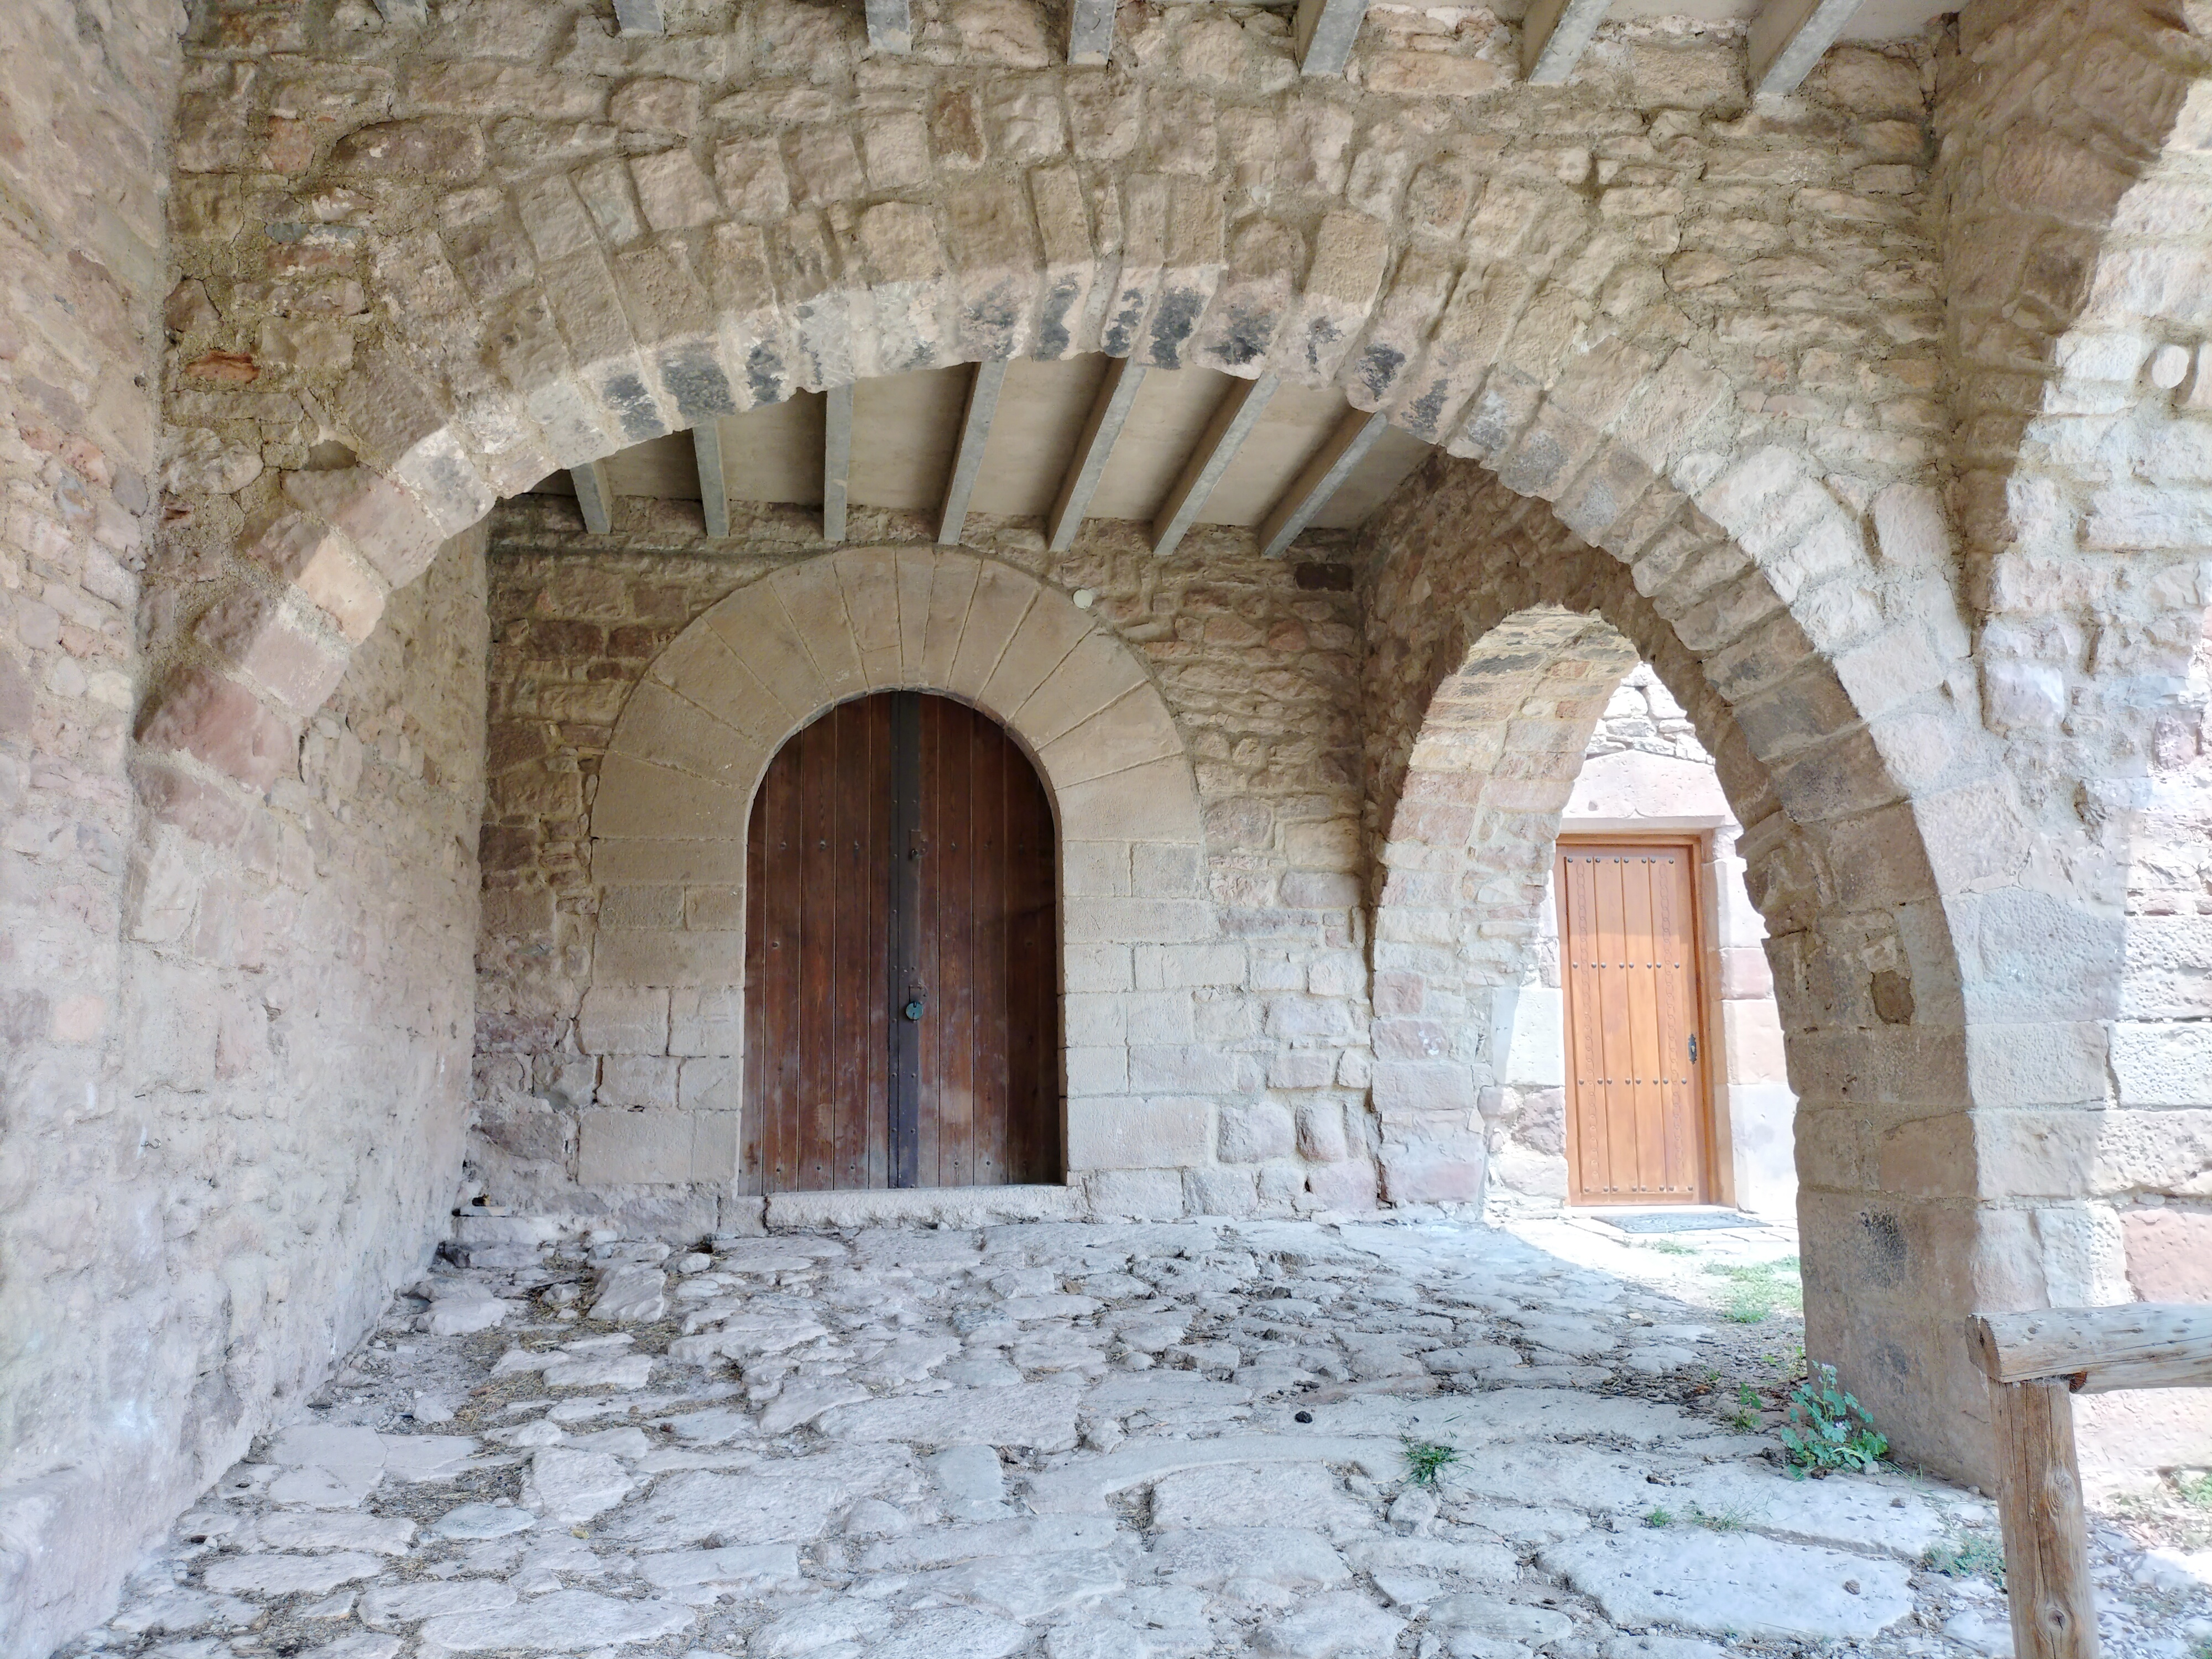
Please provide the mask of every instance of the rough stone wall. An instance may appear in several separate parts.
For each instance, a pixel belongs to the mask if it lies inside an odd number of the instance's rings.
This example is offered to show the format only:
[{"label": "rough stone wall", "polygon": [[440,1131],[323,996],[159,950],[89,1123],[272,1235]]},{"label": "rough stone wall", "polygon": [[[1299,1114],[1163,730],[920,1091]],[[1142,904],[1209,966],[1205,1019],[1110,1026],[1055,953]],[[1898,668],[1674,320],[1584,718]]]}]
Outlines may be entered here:
[{"label": "rough stone wall", "polygon": [[[1103,1170],[1084,1182],[1087,1198],[1106,1212],[1275,1212],[1372,1206],[1376,1180],[1364,1109],[1366,1017],[1357,827],[1356,605],[1345,565],[1261,560],[1243,532],[1200,530],[1166,561],[1152,556],[1137,526],[1100,523],[1057,557],[1030,524],[974,522],[969,544],[1067,592],[1090,589],[1097,616],[1150,665],[1193,759],[1205,818],[1206,927],[1200,941],[1161,952],[1105,942],[1067,945],[1066,1026],[1072,1068],[1127,1051],[1130,1076],[1101,1085],[1167,1108],[1123,1170]],[[711,1222],[747,1188],[641,1190],[595,1180],[579,1134],[596,1109],[653,1112],[687,1103],[687,1067],[702,1090],[730,1087],[725,1062],[671,1054],[672,1036],[643,1054],[629,1033],[595,1028],[588,1001],[600,929],[656,925],[622,908],[652,902],[652,890],[594,883],[583,836],[616,717],[652,660],[691,619],[748,582],[822,550],[814,514],[759,508],[724,542],[706,541],[690,504],[626,499],[609,538],[581,536],[568,502],[532,497],[503,506],[494,520],[490,767],[483,843],[485,888],[472,1172],[493,1199],[624,1216],[675,1229]],[[866,545],[927,544],[928,527],[906,514],[855,513],[849,539]],[[1126,892],[1106,874],[1070,871],[1071,894]]]},{"label": "rough stone wall", "polygon": [[135,807],[124,766],[138,667],[132,621],[161,459],[153,322],[163,289],[167,131],[178,72],[178,9],[160,0],[121,0],[99,6],[21,0],[0,30],[0,1655],[25,1659],[103,1613],[133,1547],[162,1521],[135,1489],[133,1459],[145,1455],[174,1486],[173,1443],[116,1445],[112,1427],[136,1420],[144,1290],[160,1279],[161,1219],[146,1194],[118,1189],[138,1162],[137,1123],[120,1073],[125,1015],[118,929]]},{"label": "rough stone wall", "polygon": [[447,1230],[465,1117],[483,738],[483,592],[481,536],[459,538],[420,580],[394,596],[386,627],[359,654],[264,799],[167,794],[129,848],[118,1053],[76,1146],[52,1141],[9,1218],[37,1242],[10,1250],[10,1428],[32,1496],[9,1516],[28,1606],[9,1632],[46,1642],[99,1612],[138,1547],[328,1373]]},{"label": "rough stone wall", "polygon": [[[2106,1303],[2161,1294],[2203,1298],[2212,1284],[2175,1266],[2203,1261],[2212,1224],[2198,1214],[2212,1137],[2212,991],[2194,965],[2212,959],[2212,919],[2202,902],[2202,788],[2209,750],[2201,630],[2212,589],[2212,46],[2199,13],[2128,3],[2002,4],[1962,13],[1955,51],[1940,57],[1934,192],[1944,207],[1948,355],[1954,366],[1954,508],[1963,538],[1960,584],[1978,629],[1983,719],[1999,739],[2029,833],[1998,844],[2028,886],[2075,903],[2063,926],[1995,924],[2013,964],[1974,1009],[1990,1015],[2031,988],[2051,1031],[2038,1094],[2071,1120],[2043,1140],[2065,1155],[2014,1167],[2014,1190],[2036,1198],[2005,1267],[1977,1286],[1984,1300]],[[2169,1463],[2212,1456],[2212,1403],[2185,1393],[2100,1399],[2082,1413],[2084,1467],[2095,1480],[2118,1478],[2148,1445]]]}]

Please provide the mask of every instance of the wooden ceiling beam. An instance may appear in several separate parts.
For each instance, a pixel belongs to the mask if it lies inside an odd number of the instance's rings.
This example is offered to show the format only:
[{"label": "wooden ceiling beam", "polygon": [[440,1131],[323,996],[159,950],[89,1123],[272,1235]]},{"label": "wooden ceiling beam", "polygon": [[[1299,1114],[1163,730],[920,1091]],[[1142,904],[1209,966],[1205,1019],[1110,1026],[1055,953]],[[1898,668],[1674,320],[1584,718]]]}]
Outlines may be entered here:
[{"label": "wooden ceiling beam", "polygon": [[828,389],[825,395],[823,462],[823,532],[825,541],[842,544],[847,535],[848,497],[853,437],[854,387],[849,384]]},{"label": "wooden ceiling beam", "polygon": [[1048,544],[1052,551],[1065,552],[1073,544],[1147,371],[1127,358],[1110,359],[1063,477],[1048,523]]},{"label": "wooden ceiling beam", "polygon": [[1278,388],[1278,376],[1265,373],[1253,380],[1234,380],[1155,520],[1152,527],[1153,550],[1162,557],[1172,552],[1197,519],[1219,480],[1260,419]]},{"label": "wooden ceiling beam", "polygon": [[1257,535],[1265,556],[1281,557],[1297,536],[1305,531],[1382,434],[1389,423],[1383,413],[1349,410],[1327,441],[1309,460],[1264,520]]},{"label": "wooden ceiling beam", "polygon": [[1523,21],[1522,53],[1525,78],[1531,84],[1553,85],[1564,83],[1572,73],[1610,6],[1611,0],[1536,0]]},{"label": "wooden ceiling beam", "polygon": [[658,34],[665,32],[661,0],[613,0],[619,33],[624,35]]},{"label": "wooden ceiling beam", "polygon": [[1748,41],[1751,89],[1759,95],[1782,95],[1795,91],[1851,21],[1863,0],[1769,0],[1750,26]]},{"label": "wooden ceiling beam", "polygon": [[611,532],[611,508],[614,499],[607,464],[602,459],[570,469],[570,476],[586,532],[594,535],[607,535]]},{"label": "wooden ceiling beam", "polygon": [[939,545],[954,545],[959,542],[1008,367],[1006,359],[976,363],[967,397],[958,441],[942,506],[938,537]]},{"label": "wooden ceiling beam", "polygon": [[1368,0],[1299,0],[1294,22],[1294,49],[1302,73],[1309,75],[1342,74],[1362,27]]},{"label": "wooden ceiling beam", "polygon": [[1071,65],[1097,66],[1106,64],[1112,49],[1117,8],[1116,0],[1071,0],[1067,61]]},{"label": "wooden ceiling beam", "polygon": [[730,535],[729,507],[720,423],[712,418],[691,430],[705,526],[708,535],[719,540]]},{"label": "wooden ceiling beam", "polygon": [[865,15],[870,46],[878,52],[903,56],[910,52],[913,34],[909,0],[865,0]]}]

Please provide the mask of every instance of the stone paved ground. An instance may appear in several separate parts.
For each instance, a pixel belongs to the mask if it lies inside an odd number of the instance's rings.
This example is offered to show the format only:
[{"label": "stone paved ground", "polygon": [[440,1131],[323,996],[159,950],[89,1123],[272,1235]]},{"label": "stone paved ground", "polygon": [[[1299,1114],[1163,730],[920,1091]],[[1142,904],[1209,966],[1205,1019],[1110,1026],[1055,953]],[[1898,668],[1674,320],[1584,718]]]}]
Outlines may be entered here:
[{"label": "stone paved ground", "polygon": [[[721,1238],[691,1254],[628,1241],[472,1246],[401,1298],[313,1408],[231,1471],[134,1581],[122,1613],[76,1648],[168,1659],[376,1659],[515,1650],[677,1659],[1181,1659],[1237,1653],[1312,1659],[1716,1659],[1721,1650],[1925,1655],[2003,1651],[2003,1604],[1986,1577],[1928,1570],[1927,1555],[1994,1536],[1986,1502],[1905,1474],[1792,1482],[1736,1391],[1796,1348],[1787,1314],[1743,1325],[1724,1317],[1740,1282],[1702,1269],[1786,1251],[1787,1234],[1711,1236],[1679,1251],[1615,1243],[1591,1224],[1524,1223],[1513,1233],[1436,1223],[1048,1224]],[[2212,1638],[2212,1595],[2177,1569],[2158,1569],[2107,1528],[2097,1541],[2114,1659],[2193,1659]],[[1433,1487],[1409,1480],[1409,1443],[1454,1449]]]}]

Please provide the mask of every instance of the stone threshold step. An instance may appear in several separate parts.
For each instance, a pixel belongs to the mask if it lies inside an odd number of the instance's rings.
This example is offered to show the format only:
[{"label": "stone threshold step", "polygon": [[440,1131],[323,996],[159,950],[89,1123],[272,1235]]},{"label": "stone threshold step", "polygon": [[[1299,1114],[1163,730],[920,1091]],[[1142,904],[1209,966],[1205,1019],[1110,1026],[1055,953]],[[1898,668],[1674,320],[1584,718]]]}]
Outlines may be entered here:
[{"label": "stone threshold step", "polygon": [[731,1233],[797,1232],[893,1224],[978,1225],[1020,1221],[1083,1220],[1090,1212],[1081,1189],[1072,1186],[1022,1185],[982,1188],[816,1192],[724,1200],[720,1206],[719,1227],[680,1220],[672,1228],[655,1206],[641,1205],[636,1214],[597,1211],[586,1213],[512,1212],[501,1206],[463,1206],[455,1212],[453,1242],[459,1246],[538,1246],[603,1228],[644,1236],[681,1235],[687,1239],[716,1231]]}]

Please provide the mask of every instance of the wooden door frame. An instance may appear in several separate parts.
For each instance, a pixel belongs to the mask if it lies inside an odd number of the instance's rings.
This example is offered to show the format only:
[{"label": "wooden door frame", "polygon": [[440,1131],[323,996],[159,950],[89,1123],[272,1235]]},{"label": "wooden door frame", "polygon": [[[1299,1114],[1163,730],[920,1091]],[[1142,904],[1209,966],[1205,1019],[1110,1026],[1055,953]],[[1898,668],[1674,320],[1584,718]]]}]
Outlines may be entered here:
[{"label": "wooden door frame", "polygon": [[[1568,1163],[1568,1207],[1595,1209],[1715,1203],[1723,1190],[1715,1108],[1715,1080],[1723,1063],[1713,1044],[1719,1021],[1706,974],[1709,934],[1706,916],[1707,884],[1703,872],[1711,848],[1711,831],[1577,831],[1555,836],[1553,867],[1557,936],[1559,944],[1565,1141]],[[1697,1194],[1688,1200],[1576,1200],[1574,1173],[1578,1165],[1573,1074],[1573,997],[1565,951],[1569,936],[1566,887],[1560,877],[1560,859],[1573,848],[1624,847],[1681,849],[1688,854],[1694,1006],[1701,1040],[1693,1112],[1699,1140]]]}]

